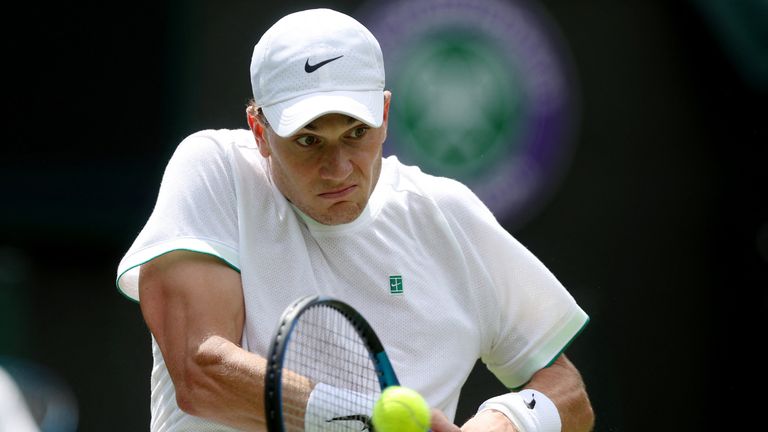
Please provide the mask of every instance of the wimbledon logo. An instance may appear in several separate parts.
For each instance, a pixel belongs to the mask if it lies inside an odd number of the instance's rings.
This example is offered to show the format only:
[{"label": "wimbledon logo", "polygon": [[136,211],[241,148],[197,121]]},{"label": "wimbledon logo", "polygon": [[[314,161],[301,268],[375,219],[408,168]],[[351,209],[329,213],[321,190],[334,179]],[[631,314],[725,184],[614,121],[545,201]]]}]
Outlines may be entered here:
[{"label": "wimbledon logo", "polygon": [[404,163],[417,165],[428,173],[456,178],[471,187],[507,227],[518,226],[532,215],[552,191],[570,154],[569,145],[575,120],[574,85],[570,80],[567,58],[552,26],[542,13],[526,3],[471,0],[372,2],[358,15],[381,43],[386,65],[387,86],[393,93],[388,139],[385,148],[386,154],[396,154]]}]

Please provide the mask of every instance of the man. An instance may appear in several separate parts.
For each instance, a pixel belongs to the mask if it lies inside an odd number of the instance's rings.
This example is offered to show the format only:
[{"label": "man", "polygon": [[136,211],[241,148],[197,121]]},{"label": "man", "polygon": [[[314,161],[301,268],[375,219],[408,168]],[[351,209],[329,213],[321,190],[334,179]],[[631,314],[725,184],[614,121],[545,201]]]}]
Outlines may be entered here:
[{"label": "man", "polygon": [[[585,431],[591,429],[593,414],[579,372],[561,353],[589,319],[553,275],[498,224],[491,213],[466,187],[452,180],[430,176],[382,155],[392,94],[384,89],[384,66],[379,43],[365,27],[350,17],[324,8],[289,14],[269,29],[254,48],[251,69],[254,103],[246,110],[250,130],[201,131],[182,141],[167,167],[153,214],[118,268],[118,286],[125,294],[138,301],[153,338],[152,431],[264,429],[263,395],[264,359],[272,332],[284,308],[299,296],[316,293],[340,298],[359,310],[370,321],[387,348],[401,382],[421,392],[433,408],[432,431],[459,431],[452,421],[461,387],[479,357],[506,386],[525,389],[490,399],[461,431]],[[400,288],[393,294],[388,283],[395,275]],[[412,330],[403,338],[402,325]]]}]

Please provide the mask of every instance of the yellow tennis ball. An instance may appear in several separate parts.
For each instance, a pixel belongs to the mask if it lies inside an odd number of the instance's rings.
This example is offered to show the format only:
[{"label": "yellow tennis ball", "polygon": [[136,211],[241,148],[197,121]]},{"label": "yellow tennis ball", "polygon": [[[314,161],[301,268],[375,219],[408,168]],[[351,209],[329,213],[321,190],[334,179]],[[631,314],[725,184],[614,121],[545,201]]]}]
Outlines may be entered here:
[{"label": "yellow tennis ball", "polygon": [[376,432],[424,432],[429,430],[431,417],[429,405],[419,393],[412,389],[400,386],[390,386],[384,390],[374,406],[372,421]]}]

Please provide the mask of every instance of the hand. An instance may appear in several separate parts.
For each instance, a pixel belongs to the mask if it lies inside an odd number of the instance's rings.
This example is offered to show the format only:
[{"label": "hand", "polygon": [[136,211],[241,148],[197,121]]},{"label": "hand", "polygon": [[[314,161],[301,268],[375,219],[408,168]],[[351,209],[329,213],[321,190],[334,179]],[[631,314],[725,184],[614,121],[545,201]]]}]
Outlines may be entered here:
[{"label": "hand", "polygon": [[460,429],[463,432],[518,432],[517,428],[515,427],[505,415],[497,411],[490,409],[477,414],[466,422]]},{"label": "hand", "polygon": [[433,408],[431,415],[431,432],[461,432],[461,429],[450,421],[442,411]]}]

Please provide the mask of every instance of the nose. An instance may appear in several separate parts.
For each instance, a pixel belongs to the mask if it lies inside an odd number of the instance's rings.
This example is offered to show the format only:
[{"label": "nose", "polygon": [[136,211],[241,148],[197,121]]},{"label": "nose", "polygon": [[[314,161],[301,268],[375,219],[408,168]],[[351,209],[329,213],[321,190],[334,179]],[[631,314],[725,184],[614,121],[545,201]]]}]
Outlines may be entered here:
[{"label": "nose", "polygon": [[334,180],[338,181],[346,179],[353,172],[353,164],[349,156],[342,145],[332,145],[325,147],[320,170],[320,177],[325,180]]}]

